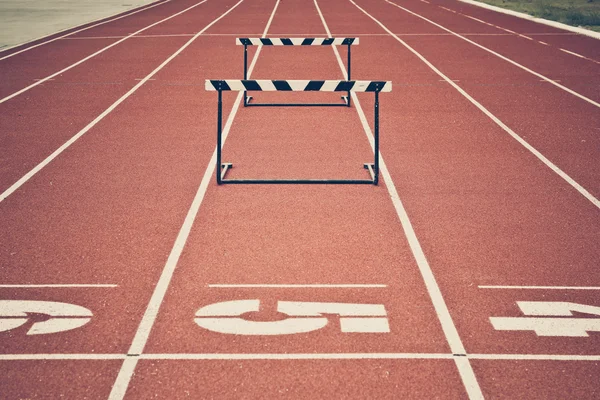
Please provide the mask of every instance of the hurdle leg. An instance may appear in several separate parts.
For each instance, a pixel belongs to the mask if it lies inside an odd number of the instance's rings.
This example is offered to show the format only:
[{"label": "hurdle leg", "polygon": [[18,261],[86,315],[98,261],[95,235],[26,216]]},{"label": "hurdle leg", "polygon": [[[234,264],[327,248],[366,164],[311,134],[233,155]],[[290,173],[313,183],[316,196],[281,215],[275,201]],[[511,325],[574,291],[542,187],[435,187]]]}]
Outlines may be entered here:
[{"label": "hurdle leg", "polygon": [[[247,46],[245,43],[244,48],[244,80],[248,80],[247,65]],[[244,100],[244,107],[246,107],[252,98],[252,96],[247,96],[247,91],[244,91],[243,97],[244,96],[243,102]]]},{"label": "hurdle leg", "polygon": [[[352,80],[351,79],[351,46],[349,43],[347,47],[348,48],[347,53],[347,71],[348,81]],[[350,91],[348,91],[347,96],[347,106],[350,107],[351,105],[351,95]]]},{"label": "hurdle leg", "polygon": [[379,92],[375,91],[374,119],[374,171],[373,184],[378,186],[379,170]]},{"label": "hurdle leg", "polygon": [[217,150],[216,173],[217,183],[219,186],[222,182],[222,176],[221,171],[222,167],[221,162],[222,135],[222,91],[218,89],[218,100],[217,133]]}]

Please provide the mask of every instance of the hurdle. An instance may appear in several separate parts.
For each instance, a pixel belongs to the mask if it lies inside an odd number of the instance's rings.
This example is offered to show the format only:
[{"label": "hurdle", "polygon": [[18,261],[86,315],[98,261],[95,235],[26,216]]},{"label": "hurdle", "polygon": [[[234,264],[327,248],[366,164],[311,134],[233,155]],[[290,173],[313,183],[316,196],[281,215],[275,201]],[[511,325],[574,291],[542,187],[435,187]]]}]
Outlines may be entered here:
[{"label": "hurdle", "polygon": [[[248,73],[247,58],[248,46],[258,45],[256,46],[326,46],[343,45],[347,46],[347,81],[351,81],[351,45],[359,45],[359,38],[236,38],[236,45],[244,45],[244,80],[248,80]],[[247,92],[244,92],[244,107],[253,106],[344,106],[351,107],[350,92],[347,92],[347,96],[340,96],[344,100],[344,104],[330,103],[256,103],[250,104],[251,96],[247,96]]]},{"label": "hurdle", "polygon": [[[218,91],[216,180],[219,185],[227,183],[236,184],[367,184],[378,185],[379,175],[379,92],[391,92],[393,82],[385,81],[347,81],[325,80],[205,80],[205,91]],[[248,179],[224,179],[228,171],[233,167],[233,163],[222,163],[222,91],[286,91],[301,92],[310,91],[333,92],[373,92],[375,97],[374,106],[374,158],[373,163],[366,163],[362,166],[369,171],[370,179]]]}]

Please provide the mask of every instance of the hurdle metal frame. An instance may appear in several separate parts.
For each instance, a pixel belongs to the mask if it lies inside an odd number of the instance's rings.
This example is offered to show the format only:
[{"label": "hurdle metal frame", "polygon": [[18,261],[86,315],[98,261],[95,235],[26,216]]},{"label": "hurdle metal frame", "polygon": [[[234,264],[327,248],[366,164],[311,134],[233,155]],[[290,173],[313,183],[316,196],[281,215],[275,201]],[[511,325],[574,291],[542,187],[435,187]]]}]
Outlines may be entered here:
[{"label": "hurdle metal frame", "polygon": [[[236,45],[244,45],[244,80],[248,80],[248,71],[247,60],[248,46],[257,45],[275,46],[279,45],[288,46],[326,46],[343,45],[347,46],[347,81],[351,81],[351,45],[359,45],[359,38],[331,38],[236,38]],[[247,91],[245,91],[243,100],[244,107],[275,106],[300,106],[343,107],[351,107],[351,98],[349,90],[346,96],[340,96],[344,100],[344,104],[330,103],[250,103],[252,96],[247,96]]]},{"label": "hurdle metal frame", "polygon": [[[206,91],[218,91],[216,180],[218,185],[225,184],[367,184],[378,185],[379,177],[379,92],[390,92],[392,83],[384,81],[338,81],[326,80],[322,81],[308,80],[292,80],[284,81],[262,80],[206,80],[205,85]],[[233,167],[233,163],[222,163],[222,91],[263,91],[263,87],[276,88],[270,90],[276,90],[283,82],[289,87],[288,91],[322,91],[335,92],[346,91],[350,96],[350,92],[374,92],[375,99],[374,104],[374,158],[373,163],[366,163],[362,166],[368,170],[371,179],[358,180],[354,179],[225,179],[227,172]]]}]

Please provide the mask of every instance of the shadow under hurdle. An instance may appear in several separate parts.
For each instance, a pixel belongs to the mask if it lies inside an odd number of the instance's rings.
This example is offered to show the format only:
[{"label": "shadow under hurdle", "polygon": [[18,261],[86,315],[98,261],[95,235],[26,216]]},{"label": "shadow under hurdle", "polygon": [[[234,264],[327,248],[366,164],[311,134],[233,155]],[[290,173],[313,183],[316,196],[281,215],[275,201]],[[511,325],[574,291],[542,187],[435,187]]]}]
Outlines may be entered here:
[{"label": "shadow under hurdle", "polygon": [[[348,81],[326,80],[205,80],[205,87],[206,91],[218,91],[217,146],[216,175],[218,185],[226,183],[237,184],[370,184],[377,185],[379,177],[379,92],[391,92],[392,83],[388,81]],[[233,163],[222,163],[222,91],[236,91],[240,92],[253,91],[283,91],[300,92],[311,91],[334,92],[347,92],[349,97],[351,92],[373,92],[375,97],[374,106],[374,158],[373,163],[365,163],[363,167],[369,171],[370,179],[361,180],[349,179],[344,180],[340,179],[225,179],[228,170],[233,167]]]},{"label": "shadow under hurdle", "polygon": [[[343,45],[347,46],[347,75],[346,80],[351,81],[351,45],[359,45],[359,38],[236,38],[236,45],[244,45],[244,80],[248,80],[248,62],[247,60],[248,46],[328,46]],[[269,106],[344,106],[351,107],[351,102],[350,91],[348,91],[346,96],[340,96],[345,103],[250,103],[252,96],[247,96],[246,90],[244,93],[244,107]],[[291,90],[286,88],[283,83],[282,88],[277,90]]]}]

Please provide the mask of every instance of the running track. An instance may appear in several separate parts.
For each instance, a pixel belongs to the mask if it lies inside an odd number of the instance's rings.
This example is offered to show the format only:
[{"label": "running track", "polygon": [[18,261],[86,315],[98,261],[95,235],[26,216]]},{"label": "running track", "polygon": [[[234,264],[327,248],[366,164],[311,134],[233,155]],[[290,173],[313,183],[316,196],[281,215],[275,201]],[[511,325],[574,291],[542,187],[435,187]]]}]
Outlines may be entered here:
[{"label": "running track", "polygon": [[[207,0],[175,0],[32,47],[37,42],[0,53],[0,243],[0,367],[0,399],[164,398],[599,398],[600,366],[600,41],[449,0]],[[360,44],[353,47],[353,79],[393,81],[393,92],[381,94],[381,181],[379,185],[215,185],[216,93],[204,91],[204,79],[242,78],[242,46],[235,46],[235,37],[360,37]],[[243,108],[236,92],[224,94],[225,161],[234,161],[231,178],[366,178],[362,163],[371,159],[372,93],[359,94],[351,108]],[[276,47],[249,48],[253,79],[344,79],[345,48],[317,47]],[[261,306],[259,311],[242,314],[246,322],[221,315],[211,321],[242,326],[302,326],[321,321],[325,326],[307,333],[249,335],[222,333],[199,326],[212,320],[195,314],[206,305],[230,301]],[[288,317],[276,308],[297,304],[318,310],[310,318]],[[380,327],[381,333],[344,332],[344,324]],[[334,95],[290,94],[301,100],[338,101]],[[288,94],[260,92],[255,101],[280,101]],[[51,334],[70,323],[81,326]],[[380,311],[359,313],[363,306]]]}]

